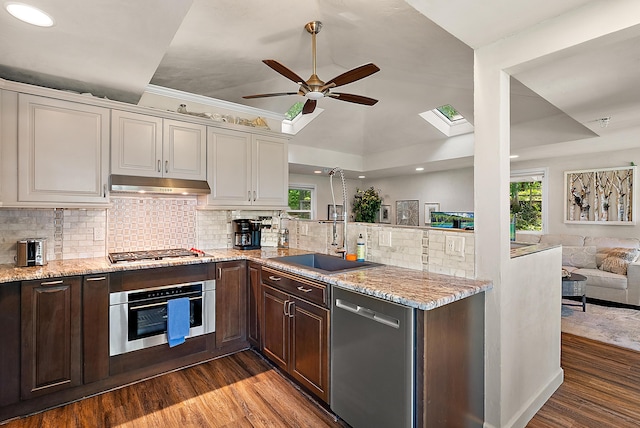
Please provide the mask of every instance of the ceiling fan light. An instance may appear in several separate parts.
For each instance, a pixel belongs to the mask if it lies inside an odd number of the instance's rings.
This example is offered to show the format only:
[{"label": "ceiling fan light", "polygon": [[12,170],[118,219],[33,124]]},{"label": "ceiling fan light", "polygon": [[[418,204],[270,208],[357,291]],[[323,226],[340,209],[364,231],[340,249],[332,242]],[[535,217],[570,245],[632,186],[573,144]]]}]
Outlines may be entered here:
[{"label": "ceiling fan light", "polygon": [[316,100],[320,99],[324,97],[324,93],[322,92],[314,91],[310,91],[305,94],[305,97],[309,99]]}]

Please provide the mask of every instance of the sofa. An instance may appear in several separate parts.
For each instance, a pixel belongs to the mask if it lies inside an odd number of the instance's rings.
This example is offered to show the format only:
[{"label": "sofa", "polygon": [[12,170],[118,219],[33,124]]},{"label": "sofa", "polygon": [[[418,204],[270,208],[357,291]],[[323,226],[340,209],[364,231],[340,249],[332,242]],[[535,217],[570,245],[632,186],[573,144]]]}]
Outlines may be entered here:
[{"label": "sofa", "polygon": [[640,254],[640,239],[634,238],[593,237],[587,236],[563,234],[542,234],[518,233],[515,241],[523,243],[562,245],[562,261],[563,269],[583,275],[587,277],[586,297],[590,298],[629,305],[640,306],[640,263],[638,259]]}]

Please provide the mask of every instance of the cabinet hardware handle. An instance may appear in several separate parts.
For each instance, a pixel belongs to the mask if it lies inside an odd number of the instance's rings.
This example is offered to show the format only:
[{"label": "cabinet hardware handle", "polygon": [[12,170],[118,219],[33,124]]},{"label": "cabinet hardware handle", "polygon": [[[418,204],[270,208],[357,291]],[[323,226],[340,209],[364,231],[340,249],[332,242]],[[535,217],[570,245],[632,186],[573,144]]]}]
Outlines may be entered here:
[{"label": "cabinet hardware handle", "polygon": [[248,201],[251,202],[251,191],[248,191]]},{"label": "cabinet hardware handle", "polygon": [[289,305],[289,301],[285,301],[283,304],[283,313],[285,316],[289,316],[288,309]]},{"label": "cabinet hardware handle", "polygon": [[103,198],[106,198],[107,189],[107,185],[105,183],[103,186]]},{"label": "cabinet hardware handle", "polygon": [[[155,307],[166,305],[167,305],[167,301],[163,301],[165,302],[154,303],[145,305],[135,306],[129,306],[129,310],[136,310]],[[199,296],[197,297],[190,297],[189,300],[201,300],[203,296]]]},{"label": "cabinet hardware handle", "polygon": [[215,279],[221,279],[222,273],[221,269],[219,266],[217,269],[217,278]]},{"label": "cabinet hardware handle", "polygon": [[102,281],[106,280],[106,277],[102,276],[103,277],[97,277],[87,278],[86,281]]},{"label": "cabinet hardware handle", "polygon": [[281,280],[282,278],[271,275],[271,276],[267,277],[271,280],[277,282]]},{"label": "cabinet hardware handle", "polygon": [[291,318],[293,318],[295,314],[293,311],[295,310],[294,308],[295,302],[291,301],[289,302],[288,311],[288,316]]},{"label": "cabinet hardware handle", "polygon": [[256,201],[256,192],[254,189],[253,194],[253,201]]},{"label": "cabinet hardware handle", "polygon": [[65,281],[62,280],[57,280],[55,281],[43,282],[39,285],[44,286],[45,286],[61,284]]},{"label": "cabinet hardware handle", "polygon": [[167,159],[165,162],[165,173],[168,173],[169,172],[168,161]]},{"label": "cabinet hardware handle", "polygon": [[298,286],[297,289],[302,292],[307,293],[311,292],[314,290],[310,288],[311,289],[306,289],[302,286]]},{"label": "cabinet hardware handle", "polygon": [[161,172],[161,161],[162,160],[158,159],[157,164],[157,172]]}]

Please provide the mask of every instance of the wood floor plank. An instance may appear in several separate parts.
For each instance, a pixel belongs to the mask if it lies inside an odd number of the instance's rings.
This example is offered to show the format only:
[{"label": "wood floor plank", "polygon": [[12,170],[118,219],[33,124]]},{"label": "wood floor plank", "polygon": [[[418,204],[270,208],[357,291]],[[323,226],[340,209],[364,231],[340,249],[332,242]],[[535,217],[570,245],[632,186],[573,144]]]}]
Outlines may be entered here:
[{"label": "wood floor plank", "polygon": [[640,353],[573,335],[562,333],[562,342],[561,365],[565,374],[564,382],[531,421],[527,426],[533,428],[563,427],[572,428],[598,428],[602,427],[633,428],[640,426]]},{"label": "wood floor plank", "polygon": [[298,389],[259,355],[250,350],[239,353],[161,376],[24,418],[8,422],[1,428],[101,428],[114,427],[125,428],[218,427],[222,428],[293,427],[348,427],[343,422],[337,421],[325,410]]}]

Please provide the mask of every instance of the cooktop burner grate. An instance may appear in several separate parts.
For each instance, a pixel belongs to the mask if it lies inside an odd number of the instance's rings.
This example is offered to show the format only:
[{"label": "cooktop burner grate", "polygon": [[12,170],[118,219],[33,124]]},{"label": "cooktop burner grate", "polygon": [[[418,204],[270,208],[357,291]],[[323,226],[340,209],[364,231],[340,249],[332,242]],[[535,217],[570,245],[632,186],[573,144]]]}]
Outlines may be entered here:
[{"label": "cooktop burner grate", "polygon": [[160,260],[165,258],[180,257],[198,257],[199,253],[185,249],[162,249],[160,250],[132,251],[130,252],[116,252],[108,254],[108,258],[111,263],[140,261],[149,260]]}]

